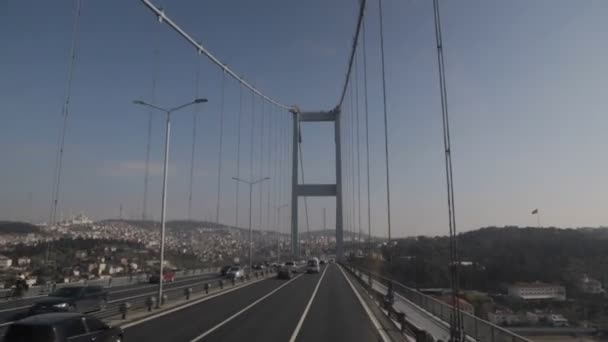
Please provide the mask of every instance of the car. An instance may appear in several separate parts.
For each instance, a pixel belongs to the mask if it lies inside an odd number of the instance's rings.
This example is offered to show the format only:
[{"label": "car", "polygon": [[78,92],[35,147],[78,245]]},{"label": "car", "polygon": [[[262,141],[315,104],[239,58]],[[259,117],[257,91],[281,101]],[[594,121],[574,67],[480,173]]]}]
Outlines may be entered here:
[{"label": "car", "polygon": [[328,262],[324,259],[321,259],[319,263],[321,264],[319,265],[324,265]]},{"label": "car", "polygon": [[64,312],[71,311],[83,313],[104,310],[108,299],[108,292],[101,286],[76,286],[62,287],[51,293],[46,297],[35,302],[28,311],[28,315],[33,315],[52,312]]},{"label": "car", "polygon": [[292,272],[296,273],[297,271],[297,265],[295,261],[287,261],[286,263],[285,261],[284,267],[290,268]]},{"label": "car", "polygon": [[307,273],[318,273],[320,272],[319,259],[315,257],[308,260],[307,267]]},{"label": "car", "polygon": [[243,268],[239,266],[232,266],[228,271],[226,275],[228,279],[240,279],[244,277],[245,276],[245,272]]},{"label": "car", "polygon": [[277,273],[277,278],[282,279],[291,279],[293,276],[293,269],[287,266],[283,266],[281,267],[280,267]]},{"label": "car", "polygon": [[107,342],[119,342],[123,341],[123,332],[121,328],[117,327],[111,327],[94,317],[77,313],[46,313],[25,318],[10,325],[7,330],[3,340],[5,342],[82,342],[86,341]]},{"label": "car", "polygon": [[227,265],[223,267],[222,266],[220,273],[221,276],[226,276],[228,271],[232,266],[228,265]]},{"label": "car", "polygon": [[[175,280],[175,274],[170,271],[166,271],[168,272],[163,272],[163,281],[164,283],[169,282],[174,282]],[[160,277],[158,273],[155,274],[150,276],[149,279],[149,283],[154,284],[158,284],[160,281]]]},{"label": "car", "polygon": [[254,264],[253,266],[252,264],[252,269],[257,270],[263,270],[267,267],[263,264]]}]

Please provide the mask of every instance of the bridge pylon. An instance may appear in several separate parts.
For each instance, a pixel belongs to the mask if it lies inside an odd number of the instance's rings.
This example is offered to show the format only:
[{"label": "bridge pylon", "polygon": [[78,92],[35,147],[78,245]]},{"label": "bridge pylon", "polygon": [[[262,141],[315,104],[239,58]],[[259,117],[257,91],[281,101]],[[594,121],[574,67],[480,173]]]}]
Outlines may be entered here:
[{"label": "bridge pylon", "polygon": [[[340,109],[336,108],[326,112],[301,112],[298,110],[292,110],[293,118],[292,171],[291,224],[291,245],[293,256],[300,256],[299,246],[298,229],[298,198],[311,196],[336,197],[336,222],[335,226],[336,232],[336,257],[339,261],[343,256],[343,226],[342,203],[342,183],[340,131]],[[301,141],[299,128],[301,122],[334,122],[335,162],[335,184],[300,184],[298,174],[298,146]]]}]

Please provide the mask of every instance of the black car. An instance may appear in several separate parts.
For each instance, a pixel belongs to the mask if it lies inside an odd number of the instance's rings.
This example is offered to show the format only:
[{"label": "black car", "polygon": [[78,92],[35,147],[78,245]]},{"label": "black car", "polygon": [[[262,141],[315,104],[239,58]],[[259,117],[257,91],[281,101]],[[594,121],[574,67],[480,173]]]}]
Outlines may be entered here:
[{"label": "black car", "polygon": [[39,300],[29,309],[29,315],[34,315],[42,313],[57,312],[70,312],[70,311],[83,313],[101,310],[105,309],[108,297],[107,291],[102,286],[71,286],[57,289],[55,292],[50,293],[48,297]]},{"label": "black car", "polygon": [[119,342],[123,341],[123,330],[117,327],[110,327],[103,322],[96,318],[78,313],[48,313],[25,318],[10,325],[4,337],[4,342],[63,342],[67,341],[74,342],[94,341],[99,342]]},{"label": "black car", "polygon": [[231,267],[232,266],[228,265],[223,267],[222,266],[220,273],[221,276],[226,276],[227,274],[227,273]]},{"label": "black car", "polygon": [[281,268],[280,266],[278,273],[277,272],[277,277],[280,279],[291,279],[293,276],[293,272],[292,268],[286,266],[282,266]]}]

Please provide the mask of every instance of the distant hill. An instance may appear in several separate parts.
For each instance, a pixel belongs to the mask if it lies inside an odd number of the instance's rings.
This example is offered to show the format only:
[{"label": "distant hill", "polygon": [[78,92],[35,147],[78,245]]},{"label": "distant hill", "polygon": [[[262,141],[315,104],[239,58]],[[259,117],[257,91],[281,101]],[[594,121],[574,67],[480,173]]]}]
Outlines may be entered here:
[{"label": "distant hill", "polygon": [[[608,228],[562,229],[558,228],[510,227],[490,227],[458,234],[458,244],[461,260],[473,262],[472,266],[462,267],[461,284],[464,288],[495,290],[509,283],[520,281],[541,281],[564,284],[570,289],[574,288],[582,276],[586,274],[608,284]],[[417,284],[422,287],[440,287],[449,285],[449,237],[420,237],[400,239],[392,251],[393,261],[390,272],[403,281]]]},{"label": "distant hill", "polygon": [[41,231],[39,227],[29,223],[24,222],[12,221],[0,221],[0,234],[22,234],[37,233]]},{"label": "distant hill", "polygon": [[[233,227],[222,224],[217,224],[212,222],[204,221],[176,220],[171,221],[167,221],[165,226],[169,229],[178,230],[187,230],[199,228],[209,228],[211,229],[216,228],[220,229],[225,228],[231,228]],[[107,220],[99,221],[99,223],[116,223],[118,222],[128,224],[145,229],[159,229],[160,225],[160,221],[140,220],[128,220],[111,219]]]}]

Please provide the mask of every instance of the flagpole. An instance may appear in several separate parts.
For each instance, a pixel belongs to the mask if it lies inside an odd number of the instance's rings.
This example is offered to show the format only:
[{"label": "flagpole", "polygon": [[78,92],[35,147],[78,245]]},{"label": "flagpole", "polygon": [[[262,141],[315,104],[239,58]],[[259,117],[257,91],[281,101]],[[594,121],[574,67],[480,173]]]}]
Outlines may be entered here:
[{"label": "flagpole", "polygon": [[537,227],[540,228],[540,211],[538,211],[536,215],[537,217]]}]

